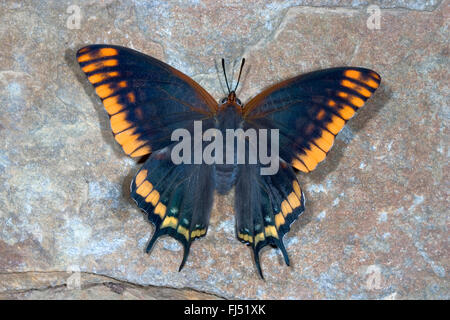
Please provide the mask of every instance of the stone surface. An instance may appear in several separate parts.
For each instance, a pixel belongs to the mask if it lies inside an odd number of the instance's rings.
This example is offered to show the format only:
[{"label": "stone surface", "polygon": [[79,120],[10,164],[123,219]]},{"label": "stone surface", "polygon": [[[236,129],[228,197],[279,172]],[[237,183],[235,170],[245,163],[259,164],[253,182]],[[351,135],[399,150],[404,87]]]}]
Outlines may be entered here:
[{"label": "stone surface", "polygon": [[179,299],[199,300],[222,299],[214,295],[204,293],[189,289],[177,289],[164,287],[148,286],[142,286],[121,281],[111,278],[94,274],[71,272],[20,272],[18,273],[10,273],[0,274],[0,300],[5,299],[11,300],[16,299],[31,299],[35,300],[44,299],[101,299],[116,300],[121,299],[125,300],[138,299],[152,300]]},{"label": "stone surface", "polygon": [[[449,5],[447,1],[373,1],[381,7],[381,28],[373,31],[366,26],[368,1],[256,1],[244,4],[239,1],[198,1],[152,2],[136,1],[85,1],[23,2],[1,1],[0,8],[0,140],[0,298],[223,298],[323,299],[327,298],[410,299],[449,299],[448,195],[449,191],[448,136]],[[307,199],[307,209],[285,239],[292,263],[291,267],[284,266],[280,252],[272,249],[264,250],[261,258],[266,281],[258,279],[249,249],[234,238],[233,195],[216,197],[208,236],[193,244],[186,268],[177,272],[183,251],[175,240],[165,238],[158,242],[150,257],[143,250],[153,230],[129,197],[129,183],[140,165],[125,156],[111,135],[107,115],[75,62],[74,55],[79,46],[93,43],[107,43],[127,46],[164,60],[197,80],[218,99],[225,95],[216,63],[223,57],[237,62],[245,55],[247,65],[238,94],[243,102],[268,85],[297,74],[324,67],[352,65],[372,68],[383,76],[382,86],[339,136],[327,159],[312,174],[298,174]],[[70,29],[68,7],[78,5],[82,17],[79,29]],[[81,288],[75,291],[67,287],[67,277],[74,271],[81,271]]]}]

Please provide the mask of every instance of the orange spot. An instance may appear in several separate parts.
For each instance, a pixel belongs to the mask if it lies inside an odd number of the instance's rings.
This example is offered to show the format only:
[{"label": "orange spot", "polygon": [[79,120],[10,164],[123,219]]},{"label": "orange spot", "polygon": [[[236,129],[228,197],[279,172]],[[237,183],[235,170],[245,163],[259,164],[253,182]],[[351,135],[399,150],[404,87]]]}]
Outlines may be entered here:
[{"label": "orange spot", "polygon": [[380,76],[376,73],[375,72],[371,72],[370,75],[371,76],[376,79],[379,80],[381,80]]},{"label": "orange spot", "polygon": [[136,129],[132,128],[121,132],[116,135],[115,136],[115,140],[121,145],[123,145],[138,139],[140,135],[138,134],[133,134],[135,130]]},{"label": "orange spot", "polygon": [[331,119],[331,122],[327,124],[327,129],[332,133],[335,135],[342,129],[345,124],[345,121],[341,118],[335,115],[333,115]]},{"label": "orange spot", "polygon": [[291,163],[294,168],[303,172],[308,173],[309,171],[307,167],[300,161],[298,159],[294,158]]},{"label": "orange spot", "polygon": [[186,239],[187,241],[189,238],[189,230],[186,228],[180,225],[179,225],[177,229],[177,232],[183,235]]},{"label": "orange spot", "polygon": [[360,74],[362,73],[356,70],[347,70],[344,72],[344,76],[350,78],[358,80],[360,79],[362,74]]},{"label": "orange spot", "polygon": [[351,107],[347,105],[343,105],[343,106],[338,112],[339,114],[343,119],[348,120],[354,116],[355,110]]},{"label": "orange spot", "polygon": [[323,129],[321,137],[314,140],[313,142],[321,149],[325,152],[328,152],[331,148],[334,142],[334,135],[328,131]]},{"label": "orange spot", "polygon": [[138,149],[132,153],[131,154],[130,156],[133,157],[137,157],[146,155],[151,153],[151,148],[149,146],[145,146]]},{"label": "orange spot", "polygon": [[371,96],[371,92],[367,89],[351,81],[345,79],[341,81],[341,85],[345,87],[349,88],[357,92],[367,98]]},{"label": "orange spot", "polygon": [[331,144],[333,144],[334,140],[334,138],[335,138],[333,134],[326,130],[324,130],[323,129],[321,138],[330,143]]},{"label": "orange spot", "polygon": [[319,148],[325,152],[327,152],[331,149],[332,143],[330,143],[324,139],[322,138],[318,138],[314,140],[313,143],[319,147]]},{"label": "orange spot", "polygon": [[282,225],[284,225],[285,221],[284,217],[282,213],[277,213],[279,214],[275,215],[275,223],[277,228],[278,228]]},{"label": "orange spot", "polygon": [[292,209],[287,200],[284,200],[281,204],[282,214],[283,212],[284,217],[285,217],[290,213],[292,213]]},{"label": "orange spot", "polygon": [[370,87],[375,89],[378,88],[379,84],[379,83],[372,79],[364,79],[360,81],[362,82]]},{"label": "orange spot", "polygon": [[164,219],[162,224],[161,227],[162,228],[170,227],[174,229],[176,228],[178,223],[178,219],[174,217],[169,216]]},{"label": "orange spot", "polygon": [[344,92],[340,91],[342,92],[338,92],[338,96],[344,99],[347,99],[348,97],[348,93]]},{"label": "orange spot", "polygon": [[149,194],[153,187],[151,183],[149,181],[145,181],[137,188],[136,193],[143,197],[145,197]]},{"label": "orange spot", "polygon": [[320,121],[321,120],[326,116],[326,112],[322,109],[318,112],[316,119]]},{"label": "orange spot", "polygon": [[202,236],[202,235],[206,234],[206,229],[196,229],[191,232],[191,239]]},{"label": "orange spot", "polygon": [[96,92],[100,98],[105,98],[111,96],[115,91],[112,87],[112,85],[110,84],[104,84],[99,86],[95,89],[96,91]]},{"label": "orange spot", "polygon": [[83,55],[79,56],[78,61],[80,62],[84,62],[96,59],[101,58],[108,56],[114,56],[118,54],[117,50],[112,48],[102,48],[97,51],[88,53]]},{"label": "orange spot", "polygon": [[128,93],[127,97],[129,102],[132,103],[136,102],[135,101],[135,97],[134,93],[130,92],[131,93]]},{"label": "orange spot", "polygon": [[327,154],[315,145],[314,144],[310,144],[309,147],[309,151],[307,148],[306,152],[308,156],[312,157],[318,162],[320,162],[324,160]]},{"label": "orange spot", "polygon": [[118,101],[120,97],[120,95],[116,95],[105,99],[103,101],[105,108],[109,115],[111,115],[115,114],[124,109],[124,107],[123,105],[118,103]]},{"label": "orange spot", "polygon": [[133,126],[133,123],[130,122],[126,120],[127,114],[127,112],[121,112],[111,116],[110,120],[111,122],[111,126],[113,133],[118,133],[127,129]]},{"label": "orange spot", "polygon": [[[365,84],[374,89],[378,88],[379,84],[378,82],[372,79],[367,77],[363,77],[361,72],[354,70],[347,70],[344,72],[344,76],[357,80]],[[369,75],[375,79],[380,80],[380,78],[376,73],[372,72]]]},{"label": "orange spot", "polygon": [[332,107],[336,106],[336,102],[332,100],[328,100],[328,106]]},{"label": "orange spot", "polygon": [[135,185],[139,187],[145,179],[147,177],[147,173],[148,171],[144,169],[145,170],[141,170],[137,175],[135,179]]},{"label": "orange spot", "polygon": [[297,181],[295,179],[293,182],[293,188],[295,193],[300,200],[301,198],[301,189]]},{"label": "orange spot", "polygon": [[154,211],[155,214],[159,215],[161,219],[163,219],[166,213],[166,206],[160,202],[159,202],[156,207]]},{"label": "orange spot", "polygon": [[258,242],[263,241],[264,241],[265,237],[263,232],[260,233],[255,236],[255,246]]},{"label": "orange spot", "polygon": [[127,85],[126,81],[122,81],[116,84],[112,83],[107,84],[99,85],[96,89],[97,94],[103,99],[110,96],[116,91],[120,88],[123,88],[127,86]]},{"label": "orange spot", "polygon": [[145,141],[139,140],[132,140],[123,145],[122,145],[124,152],[128,155],[129,155],[134,151],[140,147],[145,144]]},{"label": "orange spot", "polygon": [[351,103],[355,106],[359,108],[363,106],[364,104],[364,100],[358,97],[350,95],[349,99],[350,103]]},{"label": "orange spot", "polygon": [[313,158],[312,157],[307,155],[308,154],[299,154],[298,156],[306,166],[310,172],[311,171],[314,170],[317,165],[317,161]]},{"label": "orange spot", "polygon": [[153,206],[156,206],[157,202],[158,203],[160,196],[159,192],[157,190],[153,190],[147,197],[145,200],[147,202],[149,202],[153,204]]},{"label": "orange spot", "polygon": [[85,47],[81,49],[77,52],[81,53],[84,53],[88,51],[89,49],[89,47]]},{"label": "orange spot", "polygon": [[114,77],[116,77],[120,74],[116,71],[111,72],[95,74],[93,75],[88,77],[88,80],[93,84],[95,84],[101,82],[105,80]]},{"label": "orange spot", "polygon": [[288,197],[287,199],[291,207],[294,209],[300,206],[300,202],[299,200],[294,192],[292,192]]},{"label": "orange spot", "polygon": [[268,225],[270,226],[266,226],[264,231],[266,236],[268,237],[272,236],[273,237],[278,238],[278,234],[276,229],[274,225]]},{"label": "orange spot", "polygon": [[78,61],[79,63],[84,62],[91,60],[92,60],[91,56],[88,52],[88,54],[85,54],[78,57]]},{"label": "orange spot", "polygon": [[118,55],[118,51],[116,49],[112,48],[101,48],[98,52],[98,56],[100,57],[113,56]]},{"label": "orange spot", "polygon": [[97,70],[100,69],[108,67],[116,66],[118,65],[118,61],[115,59],[108,59],[110,60],[101,61],[89,64],[83,67],[82,70],[86,73],[92,72]]}]

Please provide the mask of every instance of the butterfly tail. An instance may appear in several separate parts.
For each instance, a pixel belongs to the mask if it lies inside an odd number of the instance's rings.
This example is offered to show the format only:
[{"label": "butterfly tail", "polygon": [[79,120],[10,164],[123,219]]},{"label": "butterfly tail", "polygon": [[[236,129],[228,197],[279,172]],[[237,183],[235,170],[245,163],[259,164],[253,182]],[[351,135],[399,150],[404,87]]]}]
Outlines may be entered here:
[{"label": "butterfly tail", "polygon": [[145,251],[150,252],[159,237],[167,235],[179,241],[183,246],[184,252],[182,261],[179,270],[183,268],[187,260],[192,241],[206,235],[213,198],[214,182],[212,175],[212,168],[204,165],[174,165],[170,158],[170,149],[166,148],[151,155],[134,179],[131,186],[131,195],[141,209],[146,212],[149,220],[156,227]]},{"label": "butterfly tail", "polygon": [[[191,239],[186,240],[183,238],[179,238],[178,233],[174,233],[172,232],[171,231],[170,236],[178,240],[183,246],[183,256],[182,261],[179,267],[180,272],[183,268],[188,258],[192,241]],[[154,232],[148,244],[146,249],[146,253],[150,253],[157,239],[164,234],[169,234],[164,232],[160,229],[159,229]]]},{"label": "butterfly tail", "polygon": [[268,245],[279,248],[287,265],[290,265],[288,254],[283,242],[283,236],[290,230],[290,226],[304,210],[304,197],[292,168],[281,160],[279,171],[274,175],[260,175],[260,166],[254,165],[244,165],[240,166],[236,187],[235,204],[236,212],[236,230],[237,238],[242,242],[247,244],[252,247],[255,264],[259,274],[263,278],[260,262],[260,251]]},{"label": "butterfly tail", "polygon": [[184,250],[183,257],[182,261],[179,267],[179,273],[182,270],[187,260],[188,255],[189,255],[190,246],[192,242],[193,241],[189,241],[185,247],[184,245]]}]

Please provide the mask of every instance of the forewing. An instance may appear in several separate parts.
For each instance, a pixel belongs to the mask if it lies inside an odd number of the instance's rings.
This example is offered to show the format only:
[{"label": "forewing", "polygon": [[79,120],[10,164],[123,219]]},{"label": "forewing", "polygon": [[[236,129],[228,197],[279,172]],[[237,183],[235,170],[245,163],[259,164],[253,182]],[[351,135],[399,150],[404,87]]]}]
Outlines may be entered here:
[{"label": "forewing", "polygon": [[376,90],[380,84],[381,78],[375,71],[362,68],[347,67],[321,70],[296,77],[282,82],[262,92],[245,105],[243,113],[248,127],[274,129],[279,129],[280,141],[280,157],[299,170],[309,172],[315,169],[318,163],[325,159],[326,155],[333,145],[335,137],[345,124]]},{"label": "forewing", "polygon": [[190,129],[194,120],[200,120],[210,117],[216,113],[217,103],[208,93],[193,80],[179,71],[156,59],[131,49],[118,46],[104,45],[91,45],[80,49],[77,53],[77,59],[81,68],[96,91],[110,117],[111,128],[116,140],[122,147],[125,153],[133,157],[138,157],[163,148],[169,145],[172,131],[178,128]]}]

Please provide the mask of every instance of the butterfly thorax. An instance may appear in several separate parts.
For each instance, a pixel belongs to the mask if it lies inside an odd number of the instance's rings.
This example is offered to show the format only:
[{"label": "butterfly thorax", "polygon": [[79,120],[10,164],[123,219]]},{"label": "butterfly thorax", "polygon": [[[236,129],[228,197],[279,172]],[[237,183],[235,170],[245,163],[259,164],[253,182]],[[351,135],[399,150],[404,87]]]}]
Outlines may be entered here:
[{"label": "butterfly thorax", "polygon": [[[223,144],[223,164],[215,164],[216,182],[216,190],[221,194],[227,194],[236,182],[237,173],[238,169],[237,164],[237,145],[235,142],[233,151],[234,159],[233,163],[227,163],[226,158],[227,151],[226,148],[226,143]],[[223,138],[227,137],[227,129],[231,129],[235,130],[243,127],[243,122],[242,113],[237,111],[241,109],[241,106],[236,103],[235,93],[233,100],[225,102],[224,104],[220,105],[216,118],[216,127],[221,131]],[[231,94],[230,92],[229,99]]]},{"label": "butterfly thorax", "polygon": [[243,107],[240,100],[237,97],[235,92],[231,91],[226,98],[222,99],[222,103],[219,106],[218,110],[219,112],[225,110],[223,109],[229,108],[234,109],[234,111],[240,114],[242,113],[242,109]]}]

